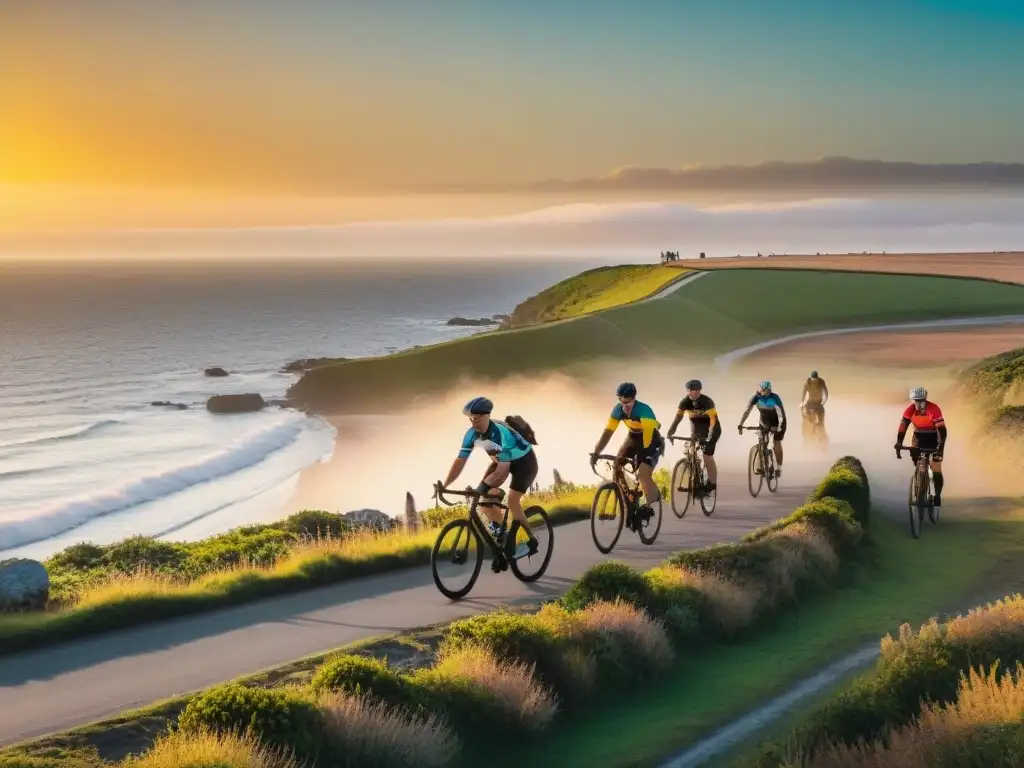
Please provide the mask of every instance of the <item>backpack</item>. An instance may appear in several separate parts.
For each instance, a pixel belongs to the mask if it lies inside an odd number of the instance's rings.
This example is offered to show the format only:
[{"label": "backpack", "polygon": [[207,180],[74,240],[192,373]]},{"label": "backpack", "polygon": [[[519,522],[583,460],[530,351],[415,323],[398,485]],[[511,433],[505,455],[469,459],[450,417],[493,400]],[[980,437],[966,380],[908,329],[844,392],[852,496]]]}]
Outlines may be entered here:
[{"label": "backpack", "polygon": [[505,423],[511,428],[523,437],[526,441],[532,445],[538,444],[532,427],[519,415],[510,415],[505,418]]}]

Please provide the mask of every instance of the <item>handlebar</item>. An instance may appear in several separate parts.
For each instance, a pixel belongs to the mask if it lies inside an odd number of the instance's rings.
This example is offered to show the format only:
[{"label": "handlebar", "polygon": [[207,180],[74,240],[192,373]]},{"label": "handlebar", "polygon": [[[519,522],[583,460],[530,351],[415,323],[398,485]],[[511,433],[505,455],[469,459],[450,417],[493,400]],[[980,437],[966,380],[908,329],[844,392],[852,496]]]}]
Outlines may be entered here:
[{"label": "handlebar", "polygon": [[504,493],[497,497],[484,496],[478,492],[473,487],[468,486],[463,491],[445,488],[438,482],[434,486],[434,497],[436,501],[447,506],[457,506],[460,502],[452,502],[445,498],[445,494],[460,496],[464,498],[471,499],[483,506],[498,506],[504,508],[505,505],[500,502],[504,497]]},{"label": "handlebar", "polygon": [[740,430],[747,431],[755,431],[764,432],[771,431],[767,428],[759,425],[755,426],[740,426]]},{"label": "handlebar", "polygon": [[595,475],[607,479],[599,472],[594,464],[599,460],[607,461],[615,465],[621,466],[623,470],[627,469],[627,465],[630,470],[635,472],[637,468],[633,466],[634,462],[630,459],[623,459],[616,455],[608,454],[597,454],[591,453],[590,456],[596,461],[592,462],[591,468]]},{"label": "handlebar", "polygon": [[676,436],[675,435],[667,437],[670,442],[678,441],[691,442],[695,441],[700,442],[705,442],[706,439],[692,436]]}]

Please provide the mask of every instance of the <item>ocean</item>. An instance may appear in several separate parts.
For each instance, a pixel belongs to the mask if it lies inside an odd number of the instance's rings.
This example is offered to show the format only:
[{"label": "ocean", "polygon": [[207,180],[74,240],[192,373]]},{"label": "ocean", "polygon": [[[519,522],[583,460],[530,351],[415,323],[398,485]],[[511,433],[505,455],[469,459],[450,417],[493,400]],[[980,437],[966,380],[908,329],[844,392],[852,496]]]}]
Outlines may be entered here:
[{"label": "ocean", "polygon": [[[590,258],[313,260],[206,262],[73,263],[31,267],[0,264],[0,477],[0,558],[19,556],[41,558],[78,541],[108,543],[139,534],[187,541],[244,524],[278,519],[302,469],[331,458],[336,430],[319,418],[275,407],[254,414],[214,415],[205,411],[206,398],[217,393],[258,392],[268,399],[282,396],[298,375],[279,371],[291,359],[322,356],[374,356],[469,335],[479,329],[445,325],[452,316],[481,317],[510,312],[518,302],[563,278],[599,264],[621,262],[622,258]],[[205,377],[205,367],[227,368],[228,378]],[[187,411],[152,405],[153,400],[187,404]]]}]

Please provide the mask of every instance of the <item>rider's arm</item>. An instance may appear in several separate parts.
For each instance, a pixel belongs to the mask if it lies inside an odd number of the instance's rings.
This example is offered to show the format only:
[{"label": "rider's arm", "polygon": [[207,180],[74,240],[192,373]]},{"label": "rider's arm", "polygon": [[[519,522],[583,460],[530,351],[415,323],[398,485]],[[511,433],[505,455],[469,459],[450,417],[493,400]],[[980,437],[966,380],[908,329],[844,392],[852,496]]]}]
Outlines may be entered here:
[{"label": "rider's arm", "polygon": [[820,379],[823,390],[824,396],[823,404],[827,401],[829,397],[829,393],[827,385],[824,380],[825,379]]},{"label": "rider's arm", "polygon": [[709,407],[705,411],[706,415],[708,415],[710,422],[709,426],[712,431],[719,422],[717,409],[714,403],[714,401],[708,398]]},{"label": "rider's arm", "polygon": [[446,479],[443,484],[446,488],[459,477],[467,461],[473,450],[475,438],[475,430],[471,427],[465,434],[456,459],[453,462]]},{"label": "rider's arm", "polygon": [[453,462],[443,485],[446,489],[459,477],[465,465],[467,460],[458,456]]},{"label": "rider's arm", "polygon": [[936,427],[938,434],[938,443],[940,450],[946,440],[948,433],[943,414],[937,405],[933,405],[933,422]]},{"label": "rider's arm", "polygon": [[668,435],[674,435],[678,426],[681,421],[692,408],[691,402],[688,396],[680,401],[675,417],[670,426],[668,431]]},{"label": "rider's arm", "polygon": [[506,460],[500,460],[501,453],[491,458],[496,461],[493,471],[484,478],[483,483],[491,489],[497,488],[501,486],[509,475],[511,462]]},{"label": "rider's arm", "polygon": [[594,449],[594,454],[600,454],[608,443],[619,425],[621,418],[621,406],[616,405],[611,414],[605,428]]},{"label": "rider's arm", "polygon": [[756,402],[756,396],[751,399],[739,422],[739,425],[742,426],[745,422],[753,408]]},{"label": "rider's arm", "polygon": [[897,444],[902,445],[904,441],[906,432],[911,423],[911,416],[914,406],[912,405],[904,410],[898,429],[897,438]]},{"label": "rider's arm", "polygon": [[802,390],[801,399],[801,407],[807,401],[809,393],[809,384],[806,380]]},{"label": "rider's arm", "polygon": [[642,429],[642,443],[644,448],[650,447],[653,442],[654,433],[660,425],[650,407],[643,404],[638,403],[634,408],[640,411],[634,414],[634,418],[640,421]]},{"label": "rider's arm", "polygon": [[786,418],[784,409],[780,400],[776,397],[776,403],[774,407],[779,419],[779,424],[780,428],[785,425],[785,420]]}]

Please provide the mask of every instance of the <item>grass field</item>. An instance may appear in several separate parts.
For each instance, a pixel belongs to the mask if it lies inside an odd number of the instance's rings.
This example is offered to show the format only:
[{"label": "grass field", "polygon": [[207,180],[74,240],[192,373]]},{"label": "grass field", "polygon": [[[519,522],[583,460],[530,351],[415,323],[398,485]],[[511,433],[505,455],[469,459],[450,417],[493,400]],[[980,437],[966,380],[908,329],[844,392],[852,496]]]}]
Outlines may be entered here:
[{"label": "grass field", "polygon": [[663,287],[668,283],[681,278],[686,274],[686,270],[673,269],[658,265],[622,265],[592,269],[558,283],[519,304],[512,313],[509,327],[518,328],[573,317],[619,306],[645,298]]},{"label": "grass field", "polygon": [[[757,706],[833,660],[908,622],[915,624],[941,612],[961,609],[980,598],[979,587],[1002,593],[1001,585],[1024,577],[1015,567],[1024,553],[1024,508],[992,518],[946,518],[918,542],[906,535],[905,528],[879,517],[873,528],[877,551],[877,569],[856,584],[820,599],[810,600],[785,615],[756,639],[711,649],[688,663],[684,658],[658,685],[630,695],[616,697],[600,710],[569,720],[529,746],[529,754],[542,753],[553,765],[602,767],[656,766],[668,755]],[[512,766],[527,758],[527,754],[513,750],[504,764]]]},{"label": "grass field", "polygon": [[683,353],[709,357],[733,348],[790,333],[838,327],[963,316],[1007,314],[1024,311],[1024,286],[961,279],[808,271],[721,270],[707,275],[660,300],[625,306],[551,324],[489,333],[384,357],[355,360],[309,371],[288,393],[299,404],[323,412],[363,412],[455,385],[461,378],[499,379],[514,373],[525,374],[555,370],[571,375],[587,362]]}]

